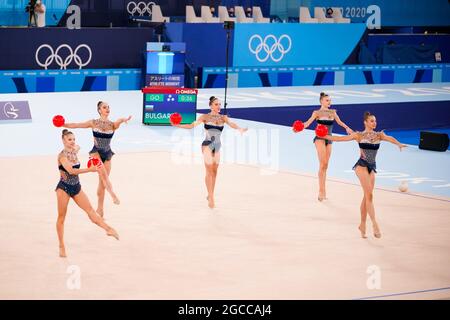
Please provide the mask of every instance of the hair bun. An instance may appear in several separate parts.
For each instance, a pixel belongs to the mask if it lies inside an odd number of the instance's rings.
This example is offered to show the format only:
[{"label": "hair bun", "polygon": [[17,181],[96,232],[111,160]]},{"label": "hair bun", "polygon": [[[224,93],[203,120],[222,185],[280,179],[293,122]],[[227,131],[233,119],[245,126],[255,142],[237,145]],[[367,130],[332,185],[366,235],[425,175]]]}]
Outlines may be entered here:
[{"label": "hair bun", "polygon": [[72,132],[67,129],[63,129],[62,132],[62,136],[63,138],[68,135],[70,134],[74,134]]},{"label": "hair bun", "polygon": [[320,95],[321,97],[326,95],[325,92],[321,92]]},{"label": "hair bun", "polygon": [[211,101],[212,101],[217,98],[214,96],[212,96],[208,99]]},{"label": "hair bun", "polygon": [[373,116],[373,113],[372,115],[369,111],[365,111],[364,114],[363,118],[365,122],[369,117]]}]

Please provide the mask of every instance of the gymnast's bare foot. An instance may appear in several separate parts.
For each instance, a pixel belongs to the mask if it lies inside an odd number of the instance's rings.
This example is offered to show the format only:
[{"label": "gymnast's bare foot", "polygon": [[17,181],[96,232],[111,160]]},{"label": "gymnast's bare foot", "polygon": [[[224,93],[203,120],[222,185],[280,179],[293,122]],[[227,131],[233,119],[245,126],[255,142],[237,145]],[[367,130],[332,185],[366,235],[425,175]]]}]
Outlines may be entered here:
[{"label": "gymnast's bare foot", "polygon": [[375,238],[381,238],[381,233],[378,225],[375,221],[375,223],[373,223],[373,227],[374,235]]},{"label": "gymnast's bare foot", "polygon": [[210,209],[213,209],[215,207],[214,198],[209,196],[207,197],[208,203],[208,205]]},{"label": "gymnast's bare foot", "polygon": [[326,199],[325,195],[323,194],[325,193],[319,192],[318,199],[318,201],[322,201]]},{"label": "gymnast's bare foot", "polygon": [[120,201],[118,197],[114,194],[113,196],[112,194],[113,203],[117,205],[121,204],[120,203]]},{"label": "gymnast's bare foot", "polygon": [[366,233],[366,228],[365,224],[359,224],[361,225],[357,228],[360,230],[361,236],[361,237],[365,239],[367,238]]},{"label": "gymnast's bare foot", "polygon": [[67,256],[65,251],[65,247],[64,246],[60,246],[59,249],[59,256],[62,258],[66,258]]},{"label": "gymnast's bare foot", "polygon": [[110,236],[111,236],[117,239],[118,240],[119,240],[119,236],[117,232],[112,228],[111,228],[107,231],[107,235]]}]

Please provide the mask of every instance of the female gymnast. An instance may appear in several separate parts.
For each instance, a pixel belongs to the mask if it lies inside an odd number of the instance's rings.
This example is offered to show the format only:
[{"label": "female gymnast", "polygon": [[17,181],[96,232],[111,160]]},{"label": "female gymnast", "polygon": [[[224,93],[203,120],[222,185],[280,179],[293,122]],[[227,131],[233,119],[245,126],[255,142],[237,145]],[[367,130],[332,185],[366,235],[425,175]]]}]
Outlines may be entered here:
[{"label": "female gymnast", "polygon": [[108,119],[110,112],[110,108],[107,102],[100,101],[97,105],[97,111],[101,118],[91,120],[81,123],[67,123],[62,127],[69,128],[92,128],[94,139],[94,145],[92,149],[89,153],[91,157],[96,158],[102,161],[104,165],[98,170],[99,176],[99,182],[97,192],[98,199],[97,212],[102,218],[104,215],[104,208],[105,188],[111,196],[115,204],[121,204],[117,196],[114,192],[109,177],[111,170],[111,160],[114,153],[111,149],[110,144],[115,131],[119,128],[122,123],[126,123],[131,119],[131,115],[127,118],[120,118],[114,122]]},{"label": "female gymnast", "polygon": [[338,137],[328,135],[324,138],[334,141],[348,141],[355,140],[359,143],[360,151],[360,157],[353,168],[360,181],[364,194],[360,207],[361,217],[361,222],[358,228],[362,238],[366,238],[366,219],[368,213],[372,222],[374,235],[377,238],[381,238],[381,234],[379,226],[376,220],[373,199],[373,193],[375,182],[376,164],[375,160],[381,141],[387,141],[396,145],[401,149],[407,146],[402,144],[394,138],[385,134],[383,131],[377,132],[375,130],[377,124],[375,116],[369,112],[364,112],[364,120],[365,130],[362,132],[355,132],[347,136],[342,136]]},{"label": "female gymnast", "polygon": [[71,196],[78,206],[87,213],[90,220],[105,230],[108,236],[112,236],[119,240],[119,236],[116,231],[105,223],[103,219],[93,209],[86,195],[81,189],[78,175],[83,173],[94,172],[101,169],[102,164],[85,169],[80,169],[80,164],[77,157],[77,153],[80,148],[75,143],[75,138],[74,134],[65,128],[62,133],[62,140],[65,148],[58,154],[58,166],[60,173],[60,180],[55,190],[56,191],[58,206],[58,216],[56,226],[59,243],[59,253],[60,257],[66,257],[64,238],[64,221],[66,216],[69,199],[70,200]]},{"label": "female gymnast", "polygon": [[[353,132],[339,117],[335,109],[330,109],[331,99],[329,95],[322,92],[320,94],[320,102],[321,106],[319,110],[314,110],[309,120],[305,122],[304,126],[305,130],[315,119],[318,123],[326,126],[330,135],[332,132],[334,121],[336,121],[341,127],[345,128],[347,133],[350,134]],[[316,148],[319,161],[319,170],[318,174],[319,186],[319,191],[318,200],[323,201],[326,197],[326,174],[332,149],[332,142],[328,139],[323,138],[316,136],[313,140]]]},{"label": "female gymnast", "polygon": [[188,125],[173,124],[175,127],[187,129],[191,129],[200,124],[203,123],[206,131],[206,135],[205,139],[202,143],[202,150],[206,171],[205,182],[208,194],[207,198],[208,202],[208,205],[211,209],[215,207],[214,198],[214,192],[217,173],[220,160],[220,152],[221,144],[220,137],[225,123],[229,125],[231,128],[239,130],[241,134],[247,131],[247,128],[241,128],[236,124],[230,121],[228,116],[220,114],[221,104],[217,97],[211,96],[209,100],[209,105],[211,109],[210,113],[199,116],[199,119]]}]

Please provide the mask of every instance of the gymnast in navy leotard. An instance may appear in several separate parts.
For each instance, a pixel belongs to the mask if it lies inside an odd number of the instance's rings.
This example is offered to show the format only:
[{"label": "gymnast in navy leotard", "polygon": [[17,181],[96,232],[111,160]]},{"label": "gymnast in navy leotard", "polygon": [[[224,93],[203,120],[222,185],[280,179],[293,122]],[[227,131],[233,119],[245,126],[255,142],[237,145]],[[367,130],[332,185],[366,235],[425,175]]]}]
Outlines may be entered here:
[{"label": "gymnast in navy leotard", "polygon": [[206,171],[205,182],[208,194],[207,198],[209,208],[215,208],[214,197],[214,192],[217,173],[220,161],[221,135],[225,124],[229,125],[232,128],[238,130],[242,133],[248,130],[245,128],[241,128],[236,124],[230,121],[228,116],[220,114],[221,104],[217,97],[212,96],[209,101],[209,105],[211,109],[210,113],[201,115],[199,119],[190,124],[181,125],[181,124],[176,125],[172,123],[173,126],[186,129],[191,129],[200,124],[204,124],[205,134],[205,139],[202,143],[202,150]]},{"label": "gymnast in navy leotard", "polygon": [[105,223],[102,217],[97,214],[92,207],[86,195],[82,190],[79,180],[79,174],[98,171],[102,165],[100,162],[99,166],[91,166],[91,168],[81,169],[77,156],[79,148],[75,143],[75,136],[65,128],[62,133],[62,137],[64,148],[58,155],[58,167],[60,174],[60,180],[55,189],[58,203],[58,217],[56,225],[59,242],[59,253],[60,257],[66,257],[64,238],[64,222],[67,211],[68,203],[71,197],[77,205],[87,213],[90,220],[94,223],[98,225],[106,231],[108,235],[119,239],[117,232]]},{"label": "gymnast in navy leotard", "polygon": [[105,189],[110,194],[115,204],[121,203],[114,191],[111,183],[109,177],[111,170],[111,163],[114,153],[111,148],[110,144],[116,130],[120,127],[122,123],[126,123],[131,119],[131,115],[127,118],[121,118],[114,122],[109,120],[110,108],[107,102],[100,101],[97,105],[97,111],[100,115],[100,119],[94,119],[81,123],[66,123],[63,127],[70,128],[91,128],[93,133],[94,145],[92,149],[89,153],[92,158],[96,158],[102,161],[104,165],[98,172],[99,174],[99,180],[97,192],[98,199],[97,212],[100,216],[104,217],[104,207]]},{"label": "gymnast in navy leotard", "polygon": [[103,163],[111,160],[114,153],[111,149],[110,145],[112,138],[114,135],[114,122],[107,119],[100,118],[92,120],[93,124],[92,129],[94,140],[94,145],[92,149],[89,153],[92,157],[96,157],[98,155]]},{"label": "gymnast in navy leotard", "polygon": [[356,140],[360,148],[360,157],[353,168],[360,181],[364,194],[360,207],[361,221],[359,228],[362,237],[366,239],[366,222],[368,214],[373,224],[373,230],[375,238],[380,238],[381,234],[380,229],[376,220],[373,199],[373,193],[375,181],[376,165],[376,157],[381,141],[388,141],[398,146],[402,150],[406,145],[402,144],[394,138],[387,135],[382,131],[379,132],[375,131],[377,123],[374,115],[367,112],[364,115],[364,120],[365,130],[362,132],[355,132],[347,136],[326,136],[325,138],[335,141],[347,141]]},{"label": "gymnast in navy leotard", "polygon": [[[60,172],[60,180],[57,185],[56,189],[60,189],[65,191],[70,197],[76,196],[81,190],[81,186],[79,180],[78,174],[71,174],[66,170],[62,164],[59,164],[58,168]],[[65,157],[70,161],[72,165],[72,169],[80,169],[80,164],[74,151],[63,150],[60,153],[58,158]]]},{"label": "gymnast in navy leotard", "polygon": [[208,118],[204,121],[204,128],[206,132],[205,140],[202,143],[202,147],[206,146],[211,150],[212,154],[219,153],[221,146],[221,135],[224,128],[224,116],[219,114],[215,115],[210,114]]},{"label": "gymnast in navy leotard", "polygon": [[356,132],[360,136],[358,142],[360,150],[360,157],[356,163],[353,167],[353,170],[355,170],[357,166],[366,167],[369,174],[373,171],[373,172],[377,173],[376,168],[376,157],[378,150],[380,146],[380,142],[383,134],[383,132],[367,131],[362,132]]},{"label": "gymnast in navy leotard", "polygon": [[[328,130],[328,134],[332,135],[333,126],[335,122],[344,128],[349,134],[353,132],[339,117],[335,109],[330,109],[331,101],[329,95],[322,92],[320,95],[320,102],[321,106],[320,109],[314,111],[309,119],[305,122],[304,127],[305,128],[309,127],[314,120],[319,124],[325,125]],[[319,169],[318,173],[319,187],[319,191],[318,200],[321,201],[326,199],[326,175],[329,161],[332,149],[332,141],[321,137],[315,136],[313,140],[316,148],[319,161]]]}]

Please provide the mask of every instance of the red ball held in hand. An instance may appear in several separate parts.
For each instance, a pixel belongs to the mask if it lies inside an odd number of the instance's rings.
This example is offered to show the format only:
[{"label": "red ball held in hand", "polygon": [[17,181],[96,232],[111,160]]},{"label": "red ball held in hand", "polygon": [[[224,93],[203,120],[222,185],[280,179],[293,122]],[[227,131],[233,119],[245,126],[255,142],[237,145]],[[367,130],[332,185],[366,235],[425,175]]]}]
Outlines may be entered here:
[{"label": "red ball held in hand", "polygon": [[322,138],[326,136],[328,133],[328,128],[324,125],[320,124],[316,126],[315,132],[317,136]]},{"label": "red ball held in hand", "polygon": [[170,117],[170,122],[175,125],[176,125],[180,124],[182,120],[182,116],[178,113],[177,112],[173,113]]},{"label": "red ball held in hand", "polygon": [[293,128],[294,132],[300,132],[304,129],[304,125],[302,121],[298,120],[296,120],[293,124]]},{"label": "red ball held in hand", "polygon": [[90,158],[87,164],[88,169],[89,168],[93,165],[96,166],[100,163],[99,159],[95,158]]},{"label": "red ball held in hand", "polygon": [[65,124],[65,120],[63,116],[61,115],[57,115],[53,117],[53,122],[54,126],[59,127],[63,126]]}]

